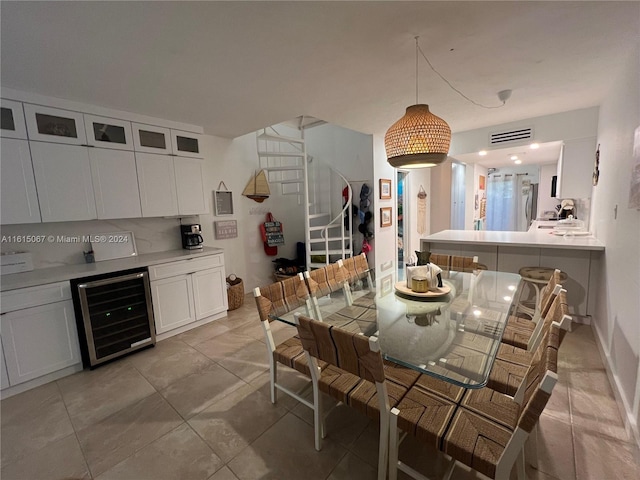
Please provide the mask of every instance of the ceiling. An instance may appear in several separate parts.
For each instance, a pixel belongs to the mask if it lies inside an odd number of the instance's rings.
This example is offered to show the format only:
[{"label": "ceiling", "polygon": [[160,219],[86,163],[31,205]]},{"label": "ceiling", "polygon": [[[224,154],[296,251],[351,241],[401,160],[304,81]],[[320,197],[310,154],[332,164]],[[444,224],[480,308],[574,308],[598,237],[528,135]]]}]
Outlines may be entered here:
[{"label": "ceiling", "polygon": [[432,112],[446,119],[455,132],[598,105],[640,31],[640,2],[268,2],[5,2],[0,3],[1,79],[2,86],[203,126],[206,133],[233,138],[304,114],[365,133],[382,133],[403,114],[406,106],[415,103],[415,63],[414,36],[419,35],[421,47],[437,69],[457,88],[479,103],[498,105],[497,91],[512,88],[513,96],[502,109],[477,108],[454,92],[421,59],[419,70],[419,103],[429,103]]},{"label": "ceiling", "polygon": [[456,155],[455,159],[464,163],[474,163],[489,168],[516,166],[511,158],[514,154],[522,162],[520,166],[535,165],[550,163],[557,163],[562,145],[560,141],[537,144],[539,148],[533,149],[528,145],[499,149],[487,150],[486,155],[482,156],[477,152]]}]

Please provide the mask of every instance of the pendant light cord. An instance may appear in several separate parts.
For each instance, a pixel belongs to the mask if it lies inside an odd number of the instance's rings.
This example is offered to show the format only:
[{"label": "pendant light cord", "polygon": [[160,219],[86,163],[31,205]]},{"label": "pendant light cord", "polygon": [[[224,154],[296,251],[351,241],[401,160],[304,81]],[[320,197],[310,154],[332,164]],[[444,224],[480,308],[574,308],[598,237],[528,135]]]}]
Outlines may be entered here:
[{"label": "pendant light cord", "polygon": [[432,70],[453,90],[465,99],[471,103],[482,108],[490,109],[501,108],[506,104],[506,100],[503,100],[501,105],[495,106],[489,106],[481,104],[473,100],[467,96],[455,87],[441,74],[434,67],[420,47],[418,42],[419,36],[415,37],[416,45],[416,105],[418,102],[418,53],[420,53],[427,63]]}]

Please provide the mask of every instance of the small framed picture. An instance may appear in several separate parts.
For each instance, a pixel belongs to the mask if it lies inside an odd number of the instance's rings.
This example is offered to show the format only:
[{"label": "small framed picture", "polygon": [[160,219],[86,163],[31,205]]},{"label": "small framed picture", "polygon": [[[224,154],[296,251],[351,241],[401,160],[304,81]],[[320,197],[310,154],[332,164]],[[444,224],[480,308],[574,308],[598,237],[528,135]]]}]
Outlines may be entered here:
[{"label": "small framed picture", "polygon": [[389,179],[380,179],[379,182],[379,191],[380,189],[379,198],[382,199],[391,199],[391,180]]},{"label": "small framed picture", "polygon": [[392,207],[383,207],[381,208],[380,209],[380,226],[383,227],[388,227],[392,225]]},{"label": "small framed picture", "polygon": [[233,215],[234,212],[233,207],[233,200],[231,191],[214,191],[214,198],[215,212],[216,216],[220,216]]}]

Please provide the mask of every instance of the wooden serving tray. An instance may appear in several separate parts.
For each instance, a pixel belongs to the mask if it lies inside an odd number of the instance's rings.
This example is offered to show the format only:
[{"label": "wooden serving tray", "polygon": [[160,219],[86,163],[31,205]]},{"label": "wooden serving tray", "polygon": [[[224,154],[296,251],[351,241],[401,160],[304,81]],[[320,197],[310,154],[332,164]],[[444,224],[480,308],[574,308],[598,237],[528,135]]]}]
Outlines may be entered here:
[{"label": "wooden serving tray", "polygon": [[395,290],[400,293],[404,295],[411,296],[418,298],[434,298],[446,295],[451,292],[451,287],[445,284],[441,287],[436,290],[423,293],[414,292],[406,286],[406,281],[402,281],[400,282],[396,282],[395,286]]}]

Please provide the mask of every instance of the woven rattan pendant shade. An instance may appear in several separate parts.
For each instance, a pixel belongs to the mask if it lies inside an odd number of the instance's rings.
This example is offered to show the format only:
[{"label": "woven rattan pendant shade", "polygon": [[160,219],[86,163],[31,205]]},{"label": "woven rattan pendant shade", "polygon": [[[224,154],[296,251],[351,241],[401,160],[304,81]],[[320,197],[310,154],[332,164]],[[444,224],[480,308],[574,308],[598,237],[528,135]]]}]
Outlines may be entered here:
[{"label": "woven rattan pendant shade", "polygon": [[445,161],[448,155],[451,137],[451,131],[449,126],[444,120],[430,112],[428,105],[422,104],[407,107],[405,115],[390,127],[385,136],[385,147],[389,164],[396,168],[420,168],[434,166]]}]

